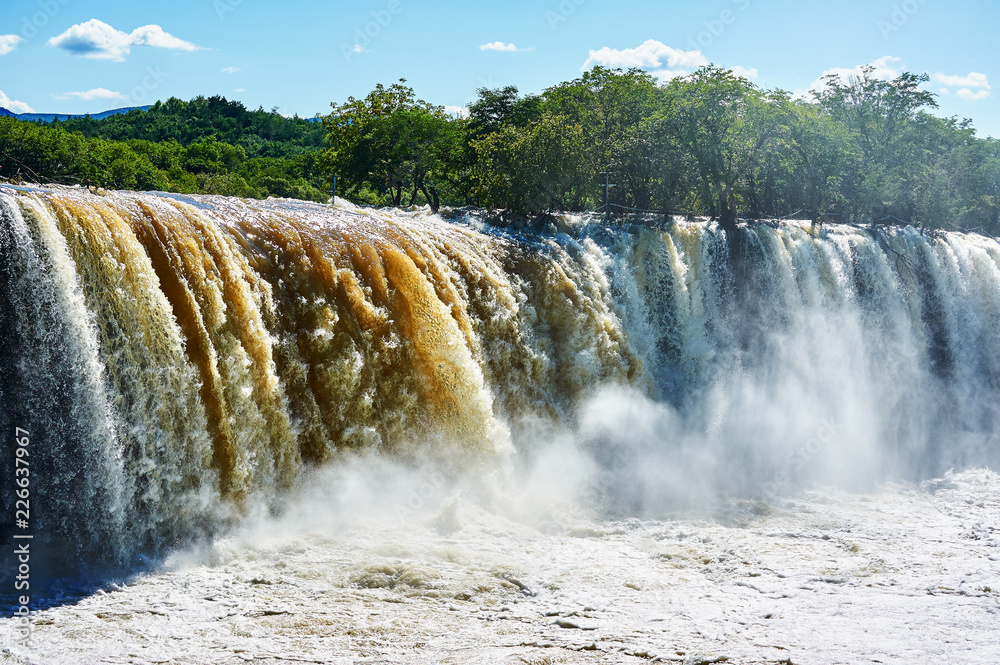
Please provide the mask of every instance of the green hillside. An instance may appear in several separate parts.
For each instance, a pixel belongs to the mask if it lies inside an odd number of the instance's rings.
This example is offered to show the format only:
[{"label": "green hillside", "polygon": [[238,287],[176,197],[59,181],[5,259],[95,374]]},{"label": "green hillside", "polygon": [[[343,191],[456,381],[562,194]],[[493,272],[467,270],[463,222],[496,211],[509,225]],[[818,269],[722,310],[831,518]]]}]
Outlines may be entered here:
[{"label": "green hillside", "polygon": [[188,102],[174,98],[155,104],[146,111],[135,110],[101,119],[82,117],[46,124],[25,122],[9,117],[0,119],[0,177],[46,183],[93,185],[107,188],[220,194],[260,198],[274,196],[326,201],[330,194],[320,165],[325,130],[317,120],[283,117],[275,111],[248,110],[240,103],[216,96],[209,98],[199,97]]}]

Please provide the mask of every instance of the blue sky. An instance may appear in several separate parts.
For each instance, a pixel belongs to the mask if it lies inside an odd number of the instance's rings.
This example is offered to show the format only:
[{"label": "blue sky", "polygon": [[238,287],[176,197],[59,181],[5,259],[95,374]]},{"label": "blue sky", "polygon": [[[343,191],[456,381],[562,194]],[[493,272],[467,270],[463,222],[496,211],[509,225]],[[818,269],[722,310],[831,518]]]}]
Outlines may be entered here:
[{"label": "blue sky", "polygon": [[847,71],[874,62],[886,77],[905,70],[932,75],[928,89],[939,94],[939,114],[971,118],[982,135],[1000,136],[1000,100],[991,85],[1000,83],[1000,49],[997,45],[1000,7],[984,0],[844,0],[806,3],[788,0],[712,0],[708,2],[612,2],[605,0],[469,2],[414,0],[357,0],[350,2],[235,0],[174,0],[167,2],[56,0],[5,0],[0,23],[0,104],[16,111],[79,113],[150,103],[161,98],[220,94],[248,105],[308,116],[329,111],[329,105],[403,78],[427,101],[458,108],[473,100],[476,88],[515,84],[524,92],[539,92],[551,85],[577,77],[588,64],[638,65],[667,79],[707,62],[744,71],[757,85],[804,93],[827,71]]}]

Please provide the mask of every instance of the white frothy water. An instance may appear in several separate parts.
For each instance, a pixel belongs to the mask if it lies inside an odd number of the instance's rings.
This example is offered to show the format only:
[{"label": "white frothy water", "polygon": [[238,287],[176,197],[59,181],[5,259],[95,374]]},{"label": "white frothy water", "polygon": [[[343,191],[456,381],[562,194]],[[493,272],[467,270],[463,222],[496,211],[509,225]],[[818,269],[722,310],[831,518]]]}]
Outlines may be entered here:
[{"label": "white frothy water", "polygon": [[547,461],[543,454],[513,490],[497,478],[453,483],[432,468],[416,469],[371,457],[347,461],[316,475],[280,518],[262,516],[196,550],[176,554],[160,572],[108,586],[85,599],[38,614],[32,648],[8,648],[4,662],[33,663],[131,662],[224,663],[248,662],[387,663],[573,663],[710,662],[827,664],[833,662],[934,663],[944,661],[988,664],[996,661],[995,625],[1000,609],[1000,477],[988,471],[970,471],[920,485],[891,485],[863,495],[818,488],[776,502],[717,500],[710,510],[663,519],[599,519],[583,504],[566,501],[578,488],[569,476],[592,473],[585,463],[566,465],[564,448]]},{"label": "white frothy water", "polygon": [[71,576],[110,570],[113,581],[45,601],[31,645],[1,652],[11,662],[679,662],[796,662],[995,662],[989,629],[998,612],[997,476],[981,467],[996,466],[1000,356],[1000,243],[979,236],[833,227],[814,231],[798,223],[745,226],[734,239],[704,221],[606,229],[589,217],[566,216],[547,235],[491,229],[471,214],[446,222],[437,216],[215,198],[3,190],[1,325],[6,339],[0,425],[40,424],[40,556]]}]

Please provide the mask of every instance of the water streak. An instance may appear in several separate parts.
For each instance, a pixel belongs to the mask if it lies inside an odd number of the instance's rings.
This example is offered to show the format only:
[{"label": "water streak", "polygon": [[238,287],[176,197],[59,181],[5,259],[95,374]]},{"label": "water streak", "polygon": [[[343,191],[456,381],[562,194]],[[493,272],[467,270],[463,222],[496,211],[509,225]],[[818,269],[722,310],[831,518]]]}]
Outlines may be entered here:
[{"label": "water streak", "polygon": [[[675,220],[665,228],[632,226],[608,230],[584,215],[559,220],[563,233],[518,233],[489,228],[471,212],[450,221],[422,212],[387,212],[299,203],[55,189],[3,188],[0,192],[0,327],[3,333],[0,427],[32,430],[34,526],[50,543],[69,548],[67,567],[121,565],[212,529],[256,497],[279,497],[309,467],[356,449],[410,458],[428,453],[454,468],[473,468],[513,454],[530,455],[539,422],[556,423],[619,479],[607,492],[626,495],[626,510],[706,492],[752,493],[810,479],[859,486],[896,474],[930,475],[952,467],[996,463],[1000,376],[1000,243],[980,236],[923,233],[916,229],[811,228],[797,223],[746,226],[732,239],[711,223]],[[9,472],[12,440],[5,434],[0,449]],[[12,513],[13,496],[4,490],[4,514]]]}]

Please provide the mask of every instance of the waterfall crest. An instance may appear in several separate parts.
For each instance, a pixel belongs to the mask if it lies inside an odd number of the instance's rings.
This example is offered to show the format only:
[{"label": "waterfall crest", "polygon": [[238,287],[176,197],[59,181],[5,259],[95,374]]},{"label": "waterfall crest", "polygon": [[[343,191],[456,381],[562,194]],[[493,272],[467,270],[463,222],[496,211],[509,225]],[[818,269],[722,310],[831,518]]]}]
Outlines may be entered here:
[{"label": "waterfall crest", "polygon": [[[101,196],[81,190],[1,187],[0,192],[0,324],[4,342],[0,397],[0,453],[11,468],[14,427],[31,429],[34,525],[51,542],[70,548],[72,560],[125,562],[138,552],[159,550],[212,525],[221,505],[237,510],[253,496],[280,494],[310,465],[325,463],[344,450],[371,450],[404,456],[424,451],[470,465],[521,451],[529,423],[542,420],[570,428],[592,447],[660,460],[660,484],[697,474],[716,489],[751,492],[787,483],[788,469],[812,465],[816,479],[880,479],[890,472],[935,473],[952,466],[996,464],[1000,366],[1000,244],[989,238],[897,228],[873,230],[834,226],[815,231],[800,223],[742,226],[736,243],[712,223],[674,220],[667,226],[606,228],[586,215],[561,218],[561,234],[494,230],[470,212],[450,221],[422,212],[387,212],[301,203],[117,192]],[[625,406],[600,391],[609,385],[628,392]],[[601,407],[615,412],[595,425],[592,416]],[[5,489],[4,509],[12,513],[13,497]]]}]

